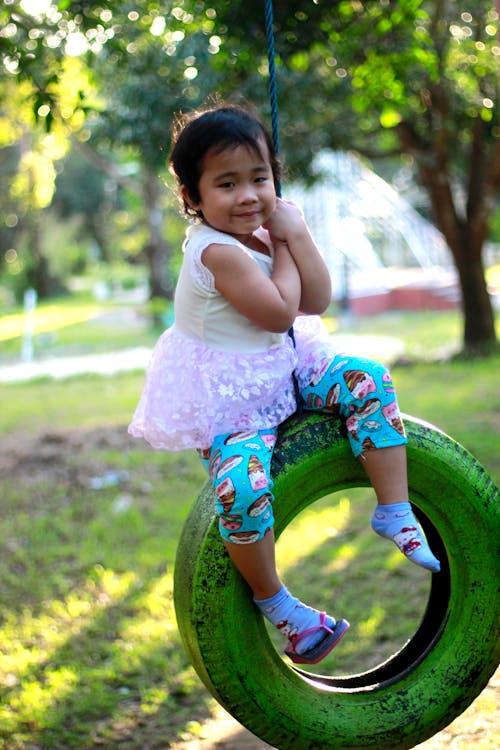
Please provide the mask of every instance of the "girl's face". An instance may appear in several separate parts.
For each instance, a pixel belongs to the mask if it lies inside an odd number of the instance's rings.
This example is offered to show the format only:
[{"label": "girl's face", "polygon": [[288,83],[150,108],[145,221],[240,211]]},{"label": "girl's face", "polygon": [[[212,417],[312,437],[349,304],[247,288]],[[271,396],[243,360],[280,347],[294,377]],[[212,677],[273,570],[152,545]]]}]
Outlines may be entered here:
[{"label": "girl's face", "polygon": [[202,172],[198,187],[200,196],[200,203],[193,203],[183,187],[182,196],[192,208],[202,212],[205,223],[214,228],[242,240],[251,236],[254,231],[270,218],[276,204],[276,195],[273,176],[266,143],[262,141],[259,146],[262,157],[251,148],[243,145],[227,149],[219,153],[208,152],[202,161]]}]

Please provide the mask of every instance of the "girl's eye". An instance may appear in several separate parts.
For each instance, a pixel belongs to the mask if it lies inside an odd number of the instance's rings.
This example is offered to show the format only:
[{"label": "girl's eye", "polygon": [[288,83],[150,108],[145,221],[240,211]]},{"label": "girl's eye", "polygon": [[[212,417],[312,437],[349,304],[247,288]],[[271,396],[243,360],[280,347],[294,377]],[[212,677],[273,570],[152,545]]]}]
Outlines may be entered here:
[{"label": "girl's eye", "polygon": [[233,182],[224,182],[219,185],[220,188],[224,188],[226,189],[234,187],[235,183]]}]

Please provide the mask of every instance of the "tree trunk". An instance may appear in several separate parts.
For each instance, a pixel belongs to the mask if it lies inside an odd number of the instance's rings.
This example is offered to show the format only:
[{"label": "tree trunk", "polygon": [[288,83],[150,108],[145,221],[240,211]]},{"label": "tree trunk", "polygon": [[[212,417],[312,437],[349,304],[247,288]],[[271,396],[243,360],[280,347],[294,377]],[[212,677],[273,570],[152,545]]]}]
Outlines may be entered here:
[{"label": "tree trunk", "polygon": [[39,213],[35,210],[32,215],[28,220],[29,224],[28,229],[28,242],[31,254],[32,266],[28,275],[28,280],[31,285],[37,292],[38,298],[45,299],[50,296],[52,286],[47,261],[41,250],[41,243],[40,220]]},{"label": "tree trunk", "polygon": [[106,225],[107,220],[104,212],[100,211],[92,216],[87,216],[85,220],[86,224],[86,229],[96,244],[99,252],[99,260],[105,263],[110,263],[112,259],[109,247]]},{"label": "tree trunk", "polygon": [[[58,292],[62,291],[64,288],[61,282],[51,274],[48,260],[43,251],[42,246],[43,222],[44,217],[43,210],[32,198],[36,193],[36,179],[34,170],[31,165],[27,170],[28,184],[28,189],[26,197],[27,211],[23,224],[27,246],[27,256],[26,263],[27,269],[26,280],[28,285],[36,290],[39,299],[45,299]],[[18,145],[21,158],[32,149],[32,136],[26,132],[20,140]]]},{"label": "tree trunk", "polygon": [[[160,297],[170,301],[173,297],[173,285],[168,266],[171,254],[171,247],[164,239],[162,234],[163,222],[163,193],[160,181],[154,172],[144,168],[143,175],[143,189],[148,238],[142,250],[148,266],[149,276],[150,298],[153,302]],[[152,307],[154,321],[158,324],[162,323],[162,315],[154,303]]]},{"label": "tree trunk", "polygon": [[65,290],[63,283],[50,272],[49,263],[42,250],[42,214],[40,210],[33,209],[27,220],[26,231],[26,238],[30,254],[28,262],[29,266],[27,274],[27,281],[28,285],[35,289],[39,299],[46,299]]},{"label": "tree trunk", "polygon": [[447,156],[447,144],[437,136],[431,146],[422,142],[409,123],[401,123],[398,129],[401,144],[404,151],[415,158],[419,177],[422,185],[427,191],[437,226],[443,234],[453,257],[460,283],[464,326],[463,331],[464,354],[486,354],[498,348],[492,302],[487,290],[482,255],[487,232],[489,213],[487,209],[488,194],[486,176],[478,174],[483,170],[477,169],[478,162],[485,161],[487,155],[479,152],[479,140],[475,139],[472,147],[469,195],[465,211],[465,219],[459,216],[451,186]]},{"label": "tree trunk", "polygon": [[493,306],[487,289],[482,254],[483,245],[482,232],[475,231],[470,222],[461,222],[455,215],[454,222],[450,222],[450,214],[443,205],[438,202],[434,209],[438,225],[445,237],[453,256],[460,283],[463,315],[463,338],[464,354],[481,354],[495,349],[498,344],[496,336]]},{"label": "tree trunk", "polygon": [[[478,221],[476,216],[463,221],[457,216],[448,182],[435,176],[429,191],[437,224],[444,235],[453,257],[459,280],[461,290],[463,317],[463,346],[465,355],[485,354],[496,349],[498,345],[496,336],[493,306],[487,289],[482,254],[486,232],[486,225]],[[484,216],[486,222],[485,212],[481,212]]]},{"label": "tree trunk", "polygon": [[466,353],[472,354],[476,353],[480,354],[496,347],[496,337],[492,304],[487,289],[481,254],[468,252],[465,238],[464,243],[465,248],[456,261],[461,286],[464,318],[464,348]]}]

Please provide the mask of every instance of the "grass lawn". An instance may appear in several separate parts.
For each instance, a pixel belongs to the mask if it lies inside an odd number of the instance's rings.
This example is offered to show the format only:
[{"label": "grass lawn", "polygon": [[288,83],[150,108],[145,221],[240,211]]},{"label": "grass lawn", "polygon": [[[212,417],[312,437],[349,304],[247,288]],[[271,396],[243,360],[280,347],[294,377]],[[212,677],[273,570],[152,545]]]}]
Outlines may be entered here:
[{"label": "grass lawn", "polygon": [[[172,601],[173,571],[176,545],[185,516],[205,477],[194,454],[161,454],[126,436],[126,427],[143,382],[143,373],[124,373],[111,378],[92,376],[4,385],[0,421],[0,743],[1,750],[86,750],[99,747],[132,750],[164,748],[201,736],[215,705],[189,664],[179,641]],[[347,672],[363,670],[395,651],[415,629],[426,603],[428,575],[403,560],[393,546],[380,540],[367,528],[373,500],[368,490],[349,490],[319,501],[292,524],[278,544],[278,560],[284,577],[296,593],[320,607],[330,608],[352,621],[352,634],[324,666],[326,671]],[[402,411],[435,423],[475,454],[499,484],[500,478],[498,372],[500,357],[482,361],[425,363],[393,368]],[[453,339],[456,321],[437,316],[421,325],[424,336]],[[482,744],[469,743],[460,747],[484,749],[500,745],[500,735],[491,730]]]},{"label": "grass lawn", "polygon": [[[114,351],[128,347],[152,345],[158,333],[152,328],[144,314],[146,305],[114,300],[96,302],[87,292],[56,300],[38,302],[31,321],[34,351],[37,358],[42,358]],[[21,307],[11,313],[3,316],[0,320],[0,365],[10,363],[19,359],[22,349],[27,319]]]}]

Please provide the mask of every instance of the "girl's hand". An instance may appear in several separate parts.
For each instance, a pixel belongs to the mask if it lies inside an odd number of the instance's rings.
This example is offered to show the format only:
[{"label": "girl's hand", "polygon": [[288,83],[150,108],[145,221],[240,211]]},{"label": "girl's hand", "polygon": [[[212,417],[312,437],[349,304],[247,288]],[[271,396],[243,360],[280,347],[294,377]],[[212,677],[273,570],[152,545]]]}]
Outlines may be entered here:
[{"label": "girl's hand", "polygon": [[307,237],[308,231],[304,217],[299,207],[293,202],[278,198],[274,212],[263,226],[268,230],[273,241],[280,241],[286,243],[291,241],[300,239],[300,236]]},{"label": "girl's hand", "polygon": [[314,314],[321,314],[327,308],[331,301],[331,283],[328,269],[310,233],[303,215],[299,207],[292,202],[281,199],[277,199],[275,210],[267,222],[263,225],[269,232],[275,248],[281,243],[287,248],[295,263],[300,277],[301,286],[300,309],[303,313]]}]

